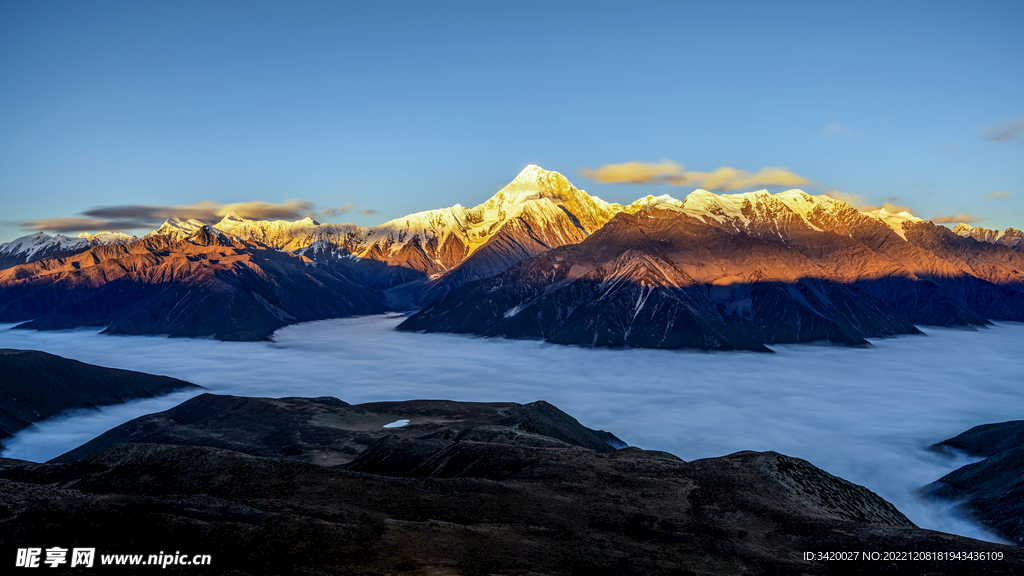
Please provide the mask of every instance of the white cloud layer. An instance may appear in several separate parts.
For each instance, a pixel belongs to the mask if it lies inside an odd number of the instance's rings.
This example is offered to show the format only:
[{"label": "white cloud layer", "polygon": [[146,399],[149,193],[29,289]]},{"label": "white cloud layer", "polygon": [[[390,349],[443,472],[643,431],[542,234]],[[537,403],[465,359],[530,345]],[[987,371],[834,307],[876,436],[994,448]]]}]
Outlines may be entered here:
[{"label": "white cloud layer", "polygon": [[[927,335],[876,340],[872,349],[804,345],[772,346],[778,354],[681,352],[650,350],[596,350],[523,341],[393,332],[399,320],[371,317],[309,323],[280,330],[274,343],[233,343],[154,337],[101,336],[93,331],[35,332],[0,329],[0,347],[36,349],[91,363],[168,375],[203,385],[216,393],[272,397],[331,395],[351,403],[432,398],[472,401],[549,401],[588,426],[611,431],[631,445],[671,452],[687,460],[724,455],[740,450],[772,450],[805,459],[834,474],[870,488],[893,503],[920,526],[985,539],[983,531],[950,515],[943,507],[918,500],[913,492],[967,462],[948,460],[923,449],[976,425],[1024,418],[1024,361],[1018,353],[1024,325],[1008,323],[975,332],[925,327]],[[49,459],[133,417],[172,407],[190,395],[180,394],[56,418],[27,430],[8,443],[4,456],[39,461]]]}]

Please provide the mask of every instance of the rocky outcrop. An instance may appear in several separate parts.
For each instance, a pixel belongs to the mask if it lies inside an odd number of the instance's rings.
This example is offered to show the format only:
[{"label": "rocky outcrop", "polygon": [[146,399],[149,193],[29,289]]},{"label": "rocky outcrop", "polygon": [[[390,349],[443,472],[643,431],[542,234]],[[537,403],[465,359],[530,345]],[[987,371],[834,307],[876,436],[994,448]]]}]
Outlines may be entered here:
[{"label": "rocky outcrop", "polygon": [[964,237],[968,237],[980,242],[1007,246],[1019,252],[1024,251],[1024,245],[1021,241],[1024,236],[1024,232],[1014,228],[1007,228],[1004,230],[994,230],[976,227],[960,223],[951,230],[956,234]]},{"label": "rocky outcrop", "polygon": [[[87,458],[113,446],[126,443],[151,443],[212,446],[258,456],[281,456],[322,465],[341,465],[349,462],[368,447],[387,437],[403,439],[432,438],[444,441],[468,440],[531,446],[581,447],[607,452],[625,444],[612,435],[584,427],[572,417],[543,401],[522,405],[511,403],[475,403],[429,400],[351,405],[334,398],[256,398],[203,394],[167,411],[141,417],[117,427],[54,460],[60,463]],[[405,420],[407,424],[385,429],[384,425]]]},{"label": "rocky outcrop", "polygon": [[978,426],[931,447],[935,451],[955,450],[984,460],[957,469],[924,489],[925,494],[956,502],[959,508],[966,516],[1000,536],[1019,545],[1024,545],[1024,460],[1024,421],[1012,421]]},{"label": "rocky outcrop", "polygon": [[[1024,568],[1024,550],[918,529],[890,504],[868,490],[831,475],[802,460],[775,453],[742,452],[723,457],[687,462],[665,453],[595,444],[596,450],[573,443],[596,434],[548,404],[476,404],[424,401],[352,405],[333,399],[247,399],[205,395],[165,413],[164,437],[196,439],[199,445],[112,442],[100,450],[48,465],[0,460],[0,547],[14,555],[14,548],[48,544],[95,547],[98,554],[155,554],[164,549],[211,556],[210,570],[217,573],[416,574],[877,574],[896,566],[904,574],[972,574],[979,562],[935,560],[925,553],[958,550],[996,554],[1001,559],[984,563],[987,574],[1014,574]],[[311,426],[334,430],[337,435],[387,432],[344,464],[317,465],[287,442],[262,441],[267,424],[298,426],[288,432],[304,438]],[[862,558],[865,551],[912,551],[922,558],[895,563]],[[222,434],[241,440],[242,451],[213,447],[207,441]],[[411,420],[406,427],[382,429],[381,421],[402,415]],[[828,560],[804,552],[843,552],[856,559]],[[170,566],[167,571],[197,573],[199,567]]]},{"label": "rocky outcrop", "polygon": [[23,264],[51,258],[61,258],[73,255],[95,246],[102,246],[116,244],[124,244],[136,241],[136,237],[116,232],[102,232],[95,234],[84,233],[72,238],[58,234],[52,237],[43,232],[37,232],[0,245],[0,270]]},{"label": "rocky outcrop", "polygon": [[557,343],[605,346],[763,350],[764,344],[821,340],[862,345],[865,338],[917,332],[913,324],[956,326],[984,325],[991,319],[1024,321],[1024,256],[1002,244],[981,243],[907,214],[862,213],[843,202],[794,190],[775,195],[761,192],[721,196],[698,190],[681,202],[656,198],[634,215],[623,212],[582,242],[541,254],[485,281],[468,285],[428,305],[398,329],[466,333],[519,338],[538,338]]},{"label": "rocky outcrop", "polygon": [[519,338],[541,338],[555,343],[621,347],[638,347],[766,350],[764,343],[824,341],[863,345],[866,337],[918,332],[909,321],[856,287],[840,282],[837,276],[795,250],[743,233],[731,233],[684,213],[658,210],[621,215],[579,244],[556,249],[519,264],[494,278],[465,286],[407,319],[398,329],[471,333]]},{"label": "rocky outcrop", "polygon": [[302,321],[383,312],[385,308],[381,295],[341,268],[318,265],[303,257],[248,244],[203,225],[181,241],[157,235],[130,244],[95,247],[67,258],[45,260],[0,271],[0,322],[24,322],[17,328],[46,330],[86,326],[104,327],[108,334],[164,334],[181,337],[212,337],[223,340],[265,340],[278,328]]},{"label": "rocky outcrop", "polygon": [[157,396],[181,389],[202,388],[178,379],[125,370],[101,367],[38,351],[26,350],[0,349],[0,373],[3,383],[3,392],[0,396],[0,439],[10,436],[31,424],[73,409],[89,408],[120,403],[133,399]]}]

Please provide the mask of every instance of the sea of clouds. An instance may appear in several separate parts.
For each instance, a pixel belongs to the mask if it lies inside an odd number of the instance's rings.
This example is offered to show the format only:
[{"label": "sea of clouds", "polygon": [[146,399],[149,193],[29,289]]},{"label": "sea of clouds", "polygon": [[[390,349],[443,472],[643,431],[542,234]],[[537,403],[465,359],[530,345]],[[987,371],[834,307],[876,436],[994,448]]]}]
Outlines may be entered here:
[{"label": "sea of clouds", "polygon": [[[157,337],[103,336],[92,330],[37,332],[0,328],[0,347],[40,350],[90,363],[172,376],[203,386],[216,393],[269,397],[330,395],[352,403],[426,398],[477,401],[551,402],[587,426],[611,431],[630,445],[671,452],[687,460],[719,456],[742,450],[772,450],[805,459],[833,474],[866,486],[891,502],[919,526],[993,541],[992,537],[959,518],[948,506],[921,500],[914,491],[968,462],[927,452],[924,448],[980,424],[1024,418],[1024,361],[1019,353],[1024,324],[1005,323],[975,331],[924,327],[925,335],[873,340],[873,347],[859,348],[807,345],[772,346],[776,353],[585,349],[525,341],[394,332],[401,318],[376,316],[306,323],[278,330],[272,343],[237,343]],[[7,442],[2,456],[37,461],[50,459],[133,417],[170,408],[196,393],[178,394],[60,416],[27,429]]]}]

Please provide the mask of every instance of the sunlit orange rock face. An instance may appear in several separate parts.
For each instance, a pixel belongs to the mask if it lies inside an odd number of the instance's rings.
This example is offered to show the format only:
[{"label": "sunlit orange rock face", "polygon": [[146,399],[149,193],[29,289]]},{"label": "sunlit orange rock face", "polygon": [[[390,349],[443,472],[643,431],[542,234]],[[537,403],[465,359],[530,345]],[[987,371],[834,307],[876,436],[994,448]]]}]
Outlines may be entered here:
[{"label": "sunlit orange rock face", "polygon": [[105,332],[115,334],[167,334],[173,336],[211,336],[224,340],[257,340],[267,338],[274,330],[291,323],[346,315],[375,313],[385,310],[379,294],[339,270],[328,270],[303,257],[246,244],[203,227],[182,241],[156,235],[127,245],[97,247],[67,258],[45,260],[0,271],[0,320],[7,322],[27,321],[19,327],[38,329],[59,329],[80,326],[106,326]]},{"label": "sunlit orange rock face", "polygon": [[914,325],[981,325],[990,320],[1024,320],[1024,265],[1019,230],[991,231],[961,225],[951,231],[906,213],[860,212],[848,203],[796,190],[719,195],[698,189],[682,199],[648,196],[627,205],[609,203],[580,191],[563,176],[531,165],[483,204],[467,209],[460,205],[408,215],[369,229],[351,224],[321,224],[308,217],[294,222],[248,220],[232,213],[211,227],[195,220],[172,219],[137,243],[109,236],[110,245],[87,248],[83,240],[31,236],[0,247],[8,261],[23,261],[50,250],[62,255],[0,271],[0,321],[32,321],[25,326],[42,329],[94,324],[116,333],[159,333],[245,339],[266,337],[276,327],[300,321],[396,309],[424,308],[404,328],[530,337],[592,345],[764,349],[764,344],[821,340],[858,344],[868,337],[915,332]]},{"label": "sunlit orange rock face", "polygon": [[292,251],[306,248],[319,240],[325,241],[359,258],[375,260],[419,272],[428,277],[438,277],[454,270],[469,259],[468,268],[459,275],[467,280],[493,275],[521,259],[564,244],[578,242],[607,222],[621,207],[603,202],[577,189],[561,174],[530,165],[510,183],[485,202],[470,209],[460,205],[408,215],[371,228],[365,228],[349,224],[319,224],[309,219],[293,223],[254,221],[230,215],[214,226],[219,230],[273,248]]},{"label": "sunlit orange rock face", "polygon": [[951,230],[956,234],[965,237],[969,237],[977,241],[986,243],[1002,245],[1009,247],[1019,252],[1024,251],[1024,233],[1020,230],[1012,228],[1008,228],[1004,230],[993,230],[976,227],[960,223]]},{"label": "sunlit orange rock face", "polygon": [[580,244],[556,249],[523,262],[488,280],[463,286],[405,321],[399,329],[472,333],[544,339],[559,343],[611,346],[764,350],[764,344],[823,340],[853,344],[865,343],[864,338],[916,332],[915,324],[966,325],[986,323],[986,319],[1024,320],[1024,257],[1007,246],[977,242],[927,222],[908,221],[895,228],[881,218],[859,212],[847,205],[790,191],[782,198],[765,193],[735,195],[723,203],[714,195],[633,215],[622,213]]}]

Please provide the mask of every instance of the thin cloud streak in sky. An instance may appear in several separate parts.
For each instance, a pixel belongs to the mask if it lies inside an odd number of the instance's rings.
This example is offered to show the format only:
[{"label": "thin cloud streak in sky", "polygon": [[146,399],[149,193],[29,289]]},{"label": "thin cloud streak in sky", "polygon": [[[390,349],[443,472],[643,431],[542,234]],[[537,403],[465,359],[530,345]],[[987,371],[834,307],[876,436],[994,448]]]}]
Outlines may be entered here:
[{"label": "thin cloud streak in sky", "polygon": [[821,133],[824,136],[829,137],[842,136],[849,140],[861,137],[865,134],[859,131],[855,131],[850,127],[844,124],[838,123],[832,123],[822,128]]},{"label": "thin cloud streak in sky", "polygon": [[579,170],[580,175],[601,183],[624,184],[670,185],[692,187],[724,192],[768,186],[818,186],[814,182],[782,167],[766,167],[756,172],[751,172],[723,166],[709,172],[688,171],[683,166],[671,161],[666,160],[658,163],[629,162],[602,166],[594,169],[582,166]]},{"label": "thin cloud streak in sky", "polygon": [[322,207],[319,212],[326,217],[340,216],[346,213],[356,209],[356,207],[354,203],[349,202],[341,206],[333,207]]},{"label": "thin cloud streak in sky", "polygon": [[1006,142],[1022,138],[1024,138],[1024,120],[1018,120],[1004,122],[993,127],[985,131],[982,135],[983,138],[996,142]]},{"label": "thin cloud streak in sky", "polygon": [[150,222],[138,220],[107,220],[95,218],[79,217],[59,217],[55,218],[36,219],[20,222],[19,225],[23,230],[40,231],[65,234],[81,232],[111,231],[116,232],[133,230],[150,226]]},{"label": "thin cloud streak in sky", "polygon": [[[210,201],[203,201],[190,204],[165,206],[147,205],[102,206],[83,211],[81,216],[37,219],[20,222],[20,227],[25,230],[61,233],[107,231],[126,231],[157,227],[169,218],[195,219],[210,224],[215,224],[228,214],[233,212],[244,218],[254,220],[294,220],[315,215],[314,203],[300,199],[290,199],[281,203],[254,201],[222,204]],[[357,208],[352,202],[336,208],[325,207],[319,210],[325,216],[340,215]],[[376,210],[361,210],[364,215],[375,214]]]},{"label": "thin cloud streak in sky", "polygon": [[871,212],[883,209],[892,214],[898,214],[902,212],[907,212],[913,214],[913,210],[909,207],[901,205],[894,204],[890,202],[883,202],[881,205],[877,206],[870,205],[858,207],[858,210],[862,212]]},{"label": "thin cloud streak in sky", "polygon": [[985,200],[998,200],[1003,201],[1012,199],[1014,197],[1010,194],[1005,192],[999,191],[994,191],[985,195]]},{"label": "thin cloud streak in sky", "polygon": [[825,195],[837,200],[850,204],[856,207],[864,206],[867,200],[861,195],[854,193],[850,193],[839,190],[832,190],[825,192]]},{"label": "thin cloud streak in sky", "polygon": [[[522,341],[393,332],[400,319],[369,317],[308,323],[279,330],[273,343],[231,343],[155,337],[112,337],[85,330],[62,332],[0,331],[0,347],[37,349],[87,362],[172,376],[202,385],[217,393],[273,397],[330,395],[352,403],[437,397],[465,401],[549,401],[588,426],[611,431],[632,445],[671,452],[687,460],[718,456],[741,450],[773,450],[806,459],[829,472],[872,489],[890,501],[920,526],[983,538],[981,531],[916,498],[913,492],[965,463],[946,459],[923,449],[976,425],[1020,418],[1018,407],[1024,402],[1024,362],[1017,353],[1024,325],[1006,324],[974,332],[926,328],[928,335],[876,340],[874,349],[797,345],[773,347],[778,354],[681,352],[652,350],[599,350]],[[41,424],[15,437],[3,456],[39,460],[51,458],[132,417],[173,406],[179,398],[89,412]],[[978,366],[985,366],[985,386],[977,386]]]},{"label": "thin cloud streak in sky", "polygon": [[185,205],[160,206],[134,205],[97,207],[83,212],[84,216],[101,219],[138,219],[158,224],[171,217],[177,217],[185,219],[193,218],[205,222],[216,222],[232,211],[245,218],[256,219],[296,219],[309,214],[313,208],[313,203],[300,199],[291,199],[281,203],[272,203],[261,201],[253,201],[223,204],[209,201],[203,201]]},{"label": "thin cloud streak in sky", "polygon": [[958,214],[946,216],[937,214],[929,220],[936,224],[959,223],[972,224],[984,220],[981,217],[966,213],[958,213]]}]

